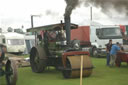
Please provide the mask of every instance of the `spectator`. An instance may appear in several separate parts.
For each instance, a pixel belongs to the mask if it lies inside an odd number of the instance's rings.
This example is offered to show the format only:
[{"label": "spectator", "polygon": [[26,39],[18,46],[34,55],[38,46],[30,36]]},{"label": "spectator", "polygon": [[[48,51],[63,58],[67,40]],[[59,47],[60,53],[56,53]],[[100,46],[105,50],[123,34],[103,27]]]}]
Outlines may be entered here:
[{"label": "spectator", "polygon": [[107,58],[107,62],[106,65],[109,66],[110,64],[110,53],[112,45],[112,40],[110,39],[106,46],[107,57],[105,58]]},{"label": "spectator", "polygon": [[121,51],[119,42],[117,42],[114,46],[113,44],[110,52],[110,66],[114,66],[115,65],[115,61],[117,56],[117,52],[120,51]]}]

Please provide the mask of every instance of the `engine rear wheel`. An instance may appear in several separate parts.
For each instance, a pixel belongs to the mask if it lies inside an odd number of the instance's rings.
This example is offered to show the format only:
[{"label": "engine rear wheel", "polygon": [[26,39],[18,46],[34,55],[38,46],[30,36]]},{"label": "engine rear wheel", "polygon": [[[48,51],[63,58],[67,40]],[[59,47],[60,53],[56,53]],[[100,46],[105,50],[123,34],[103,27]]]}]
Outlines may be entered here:
[{"label": "engine rear wheel", "polygon": [[33,72],[39,73],[44,71],[45,69],[44,62],[46,61],[39,58],[39,54],[36,48],[33,48],[30,53],[30,61],[31,67]]},{"label": "engine rear wheel", "polygon": [[5,69],[6,79],[7,85],[16,85],[17,77],[17,69],[16,62],[13,60],[8,60],[6,64]]}]

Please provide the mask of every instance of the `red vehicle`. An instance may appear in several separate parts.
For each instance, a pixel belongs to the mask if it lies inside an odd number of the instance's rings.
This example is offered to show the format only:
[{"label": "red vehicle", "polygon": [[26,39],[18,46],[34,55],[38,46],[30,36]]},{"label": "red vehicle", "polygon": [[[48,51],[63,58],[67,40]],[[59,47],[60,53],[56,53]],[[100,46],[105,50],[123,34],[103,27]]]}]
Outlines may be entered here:
[{"label": "red vehicle", "polygon": [[78,29],[75,29],[71,30],[71,40],[78,39],[76,40],[80,40],[80,45],[83,47],[90,47],[91,46],[90,37],[90,26],[79,26]]},{"label": "red vehicle", "polygon": [[118,52],[117,54],[117,58],[115,64],[116,62],[116,66],[119,67],[121,66],[121,62],[126,62],[128,65],[128,52]]}]

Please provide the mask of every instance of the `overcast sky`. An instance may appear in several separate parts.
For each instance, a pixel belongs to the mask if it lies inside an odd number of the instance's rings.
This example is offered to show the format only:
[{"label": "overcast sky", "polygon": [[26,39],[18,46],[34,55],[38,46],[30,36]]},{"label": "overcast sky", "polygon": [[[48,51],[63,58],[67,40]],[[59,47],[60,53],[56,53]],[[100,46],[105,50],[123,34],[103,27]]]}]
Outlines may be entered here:
[{"label": "overcast sky", "polygon": [[[9,27],[16,28],[21,28],[22,24],[24,27],[25,28],[31,28],[30,15],[37,15],[41,14],[43,16],[39,17],[34,17],[34,26],[40,26],[50,24],[59,23],[61,19],[62,21],[63,19],[64,12],[65,10],[66,4],[64,0],[0,0],[0,27],[4,28],[5,29]],[[113,10],[111,10],[111,12],[107,14],[102,13],[100,8],[97,8],[93,7],[93,11],[92,13],[93,17],[93,21],[100,23],[104,25],[112,25],[127,24],[128,20],[128,17],[124,16],[124,14],[123,13],[119,13]],[[89,25],[90,23],[90,7],[86,7],[82,5],[73,10],[71,17],[71,22],[80,25]]]}]

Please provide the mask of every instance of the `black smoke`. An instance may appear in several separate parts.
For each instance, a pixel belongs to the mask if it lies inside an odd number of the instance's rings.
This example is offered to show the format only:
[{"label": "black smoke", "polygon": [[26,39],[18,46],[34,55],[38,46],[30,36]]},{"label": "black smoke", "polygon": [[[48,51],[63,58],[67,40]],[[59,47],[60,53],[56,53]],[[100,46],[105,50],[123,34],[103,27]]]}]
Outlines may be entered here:
[{"label": "black smoke", "polygon": [[128,15],[128,0],[81,0],[82,2],[86,4],[90,4],[96,7],[100,7],[102,11],[102,12],[106,13],[110,11],[108,10],[113,10],[113,9],[117,11],[119,13],[123,12],[124,13],[127,15]]},{"label": "black smoke", "polygon": [[79,0],[65,0],[65,1],[67,5],[66,7],[64,16],[67,17],[65,16],[70,16],[72,12],[72,10],[76,8],[79,3]]},{"label": "black smoke", "polygon": [[101,8],[101,11],[108,14],[109,11],[110,13],[110,10],[114,10],[113,9],[120,13],[122,12],[126,14],[127,16],[128,14],[128,0],[65,0],[65,1],[67,5],[65,10],[65,14],[63,15],[68,16],[70,16],[72,12],[73,8],[74,10],[75,8],[83,3],[85,4],[85,6],[93,5],[94,6],[98,8]]}]

